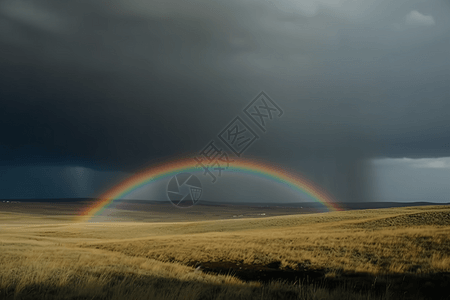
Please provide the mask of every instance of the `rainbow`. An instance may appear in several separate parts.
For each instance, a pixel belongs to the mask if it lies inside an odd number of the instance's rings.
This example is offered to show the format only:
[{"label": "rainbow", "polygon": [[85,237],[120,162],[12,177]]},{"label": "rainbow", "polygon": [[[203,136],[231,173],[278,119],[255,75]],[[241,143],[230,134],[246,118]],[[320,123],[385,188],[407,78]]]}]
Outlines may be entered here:
[{"label": "rainbow", "polygon": [[[137,173],[113,187],[98,197],[97,201],[79,212],[77,220],[82,222],[87,221],[100,214],[115,200],[121,199],[141,188],[162,179],[166,179],[182,172],[198,172],[203,170],[193,158],[183,158],[155,165]],[[284,168],[271,164],[259,161],[247,159],[233,160],[226,171],[248,174],[268,179],[281,184],[301,193],[306,194],[325,206],[331,211],[337,211],[342,209],[339,206],[327,192],[316,184],[308,180],[301,175],[286,171]]]}]

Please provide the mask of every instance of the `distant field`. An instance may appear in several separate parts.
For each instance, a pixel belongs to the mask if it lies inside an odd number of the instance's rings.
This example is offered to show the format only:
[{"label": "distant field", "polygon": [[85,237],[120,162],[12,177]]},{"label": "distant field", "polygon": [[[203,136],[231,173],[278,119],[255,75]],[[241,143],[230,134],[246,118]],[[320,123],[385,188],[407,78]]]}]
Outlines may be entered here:
[{"label": "distant field", "polygon": [[[450,269],[450,205],[348,211],[294,215],[270,216],[270,210],[265,209],[266,216],[259,215],[244,217],[232,217],[228,219],[184,222],[110,222],[88,223],[72,223],[72,215],[52,213],[29,213],[12,209],[0,213],[0,298],[17,299],[47,295],[52,299],[64,295],[70,295],[69,299],[275,299],[340,299],[387,299],[402,290],[402,297],[416,300],[431,294],[433,299],[449,299],[440,292],[450,289],[448,273]],[[309,284],[277,283],[265,284],[263,278],[269,274],[285,278],[288,273],[290,277],[317,271],[320,278]],[[373,290],[365,285],[359,290],[347,284],[351,274],[356,272],[375,280],[372,284]],[[388,276],[410,278],[409,283],[399,283]],[[198,262],[202,263],[203,271],[193,271]],[[395,289],[390,292],[388,280],[394,280]],[[236,276],[215,274],[227,270]],[[382,282],[386,288],[380,292]],[[438,273],[440,279],[432,279]],[[214,212],[220,215],[224,210]]]},{"label": "distant field", "polygon": [[[314,213],[328,211],[325,207],[318,205],[306,207],[284,207],[270,206],[270,207],[233,205],[205,205],[201,203],[190,208],[186,209],[180,209],[175,207],[168,202],[156,203],[150,203],[143,201],[121,201],[105,210],[101,217],[97,217],[90,221],[105,221],[159,222],[167,222],[217,220],[243,218],[257,218],[286,215]],[[0,211],[18,213],[25,213],[33,216],[33,218],[40,216],[53,218],[57,217],[71,220],[70,216],[76,216],[81,209],[85,207],[93,200],[88,201],[52,202],[22,202],[6,203],[0,202]]]}]

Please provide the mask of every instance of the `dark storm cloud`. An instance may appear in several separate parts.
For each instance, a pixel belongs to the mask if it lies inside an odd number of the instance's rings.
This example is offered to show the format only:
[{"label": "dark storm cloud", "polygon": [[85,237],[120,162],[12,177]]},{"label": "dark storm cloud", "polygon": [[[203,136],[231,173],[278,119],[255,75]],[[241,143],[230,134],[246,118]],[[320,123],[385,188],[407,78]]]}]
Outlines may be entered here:
[{"label": "dark storm cloud", "polygon": [[[450,89],[447,84],[450,79],[448,1],[363,1],[355,2],[326,0],[308,1],[132,1],[5,1],[0,6],[1,90],[1,164],[75,162],[98,167],[132,171],[153,159],[199,150],[211,139],[261,90],[265,90],[283,107],[285,114],[251,150],[251,154],[288,164],[309,173],[310,177],[331,188],[341,198],[361,199],[367,172],[363,159],[377,156],[398,157],[437,157],[450,155]],[[329,162],[318,168],[323,161]]]},{"label": "dark storm cloud", "polygon": [[[9,157],[17,156],[16,147],[33,146],[51,151],[57,156],[75,156],[107,163],[117,163],[123,168],[135,168],[148,159],[197,149],[202,140],[197,139],[208,126],[208,122],[221,120],[224,125],[229,115],[223,113],[231,110],[229,101],[230,97],[237,99],[238,92],[233,90],[243,84],[209,67],[207,58],[204,54],[209,38],[210,26],[197,20],[175,20],[158,17],[141,17],[113,14],[109,7],[100,4],[94,5],[86,3],[70,5],[71,11],[55,9],[49,4],[56,20],[54,24],[45,19],[36,18],[34,23],[25,18],[34,12],[27,4],[3,10],[4,21],[10,28],[1,48],[6,50],[2,63],[2,119],[4,123],[3,143],[11,149]],[[10,40],[11,36],[27,40],[26,45]],[[66,27],[66,32],[57,30],[59,26]],[[44,11],[49,8],[39,8]]]}]

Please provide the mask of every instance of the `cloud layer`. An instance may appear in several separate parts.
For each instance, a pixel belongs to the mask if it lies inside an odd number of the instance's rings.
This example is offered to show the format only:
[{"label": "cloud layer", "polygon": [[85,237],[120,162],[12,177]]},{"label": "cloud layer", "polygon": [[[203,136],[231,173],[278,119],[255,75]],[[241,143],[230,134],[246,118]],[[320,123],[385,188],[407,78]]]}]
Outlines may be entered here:
[{"label": "cloud layer", "polygon": [[[0,41],[2,72],[0,76],[0,118],[6,125],[1,130],[0,153],[3,165],[32,164],[68,164],[115,170],[132,171],[155,159],[200,150],[263,89],[287,112],[250,150],[249,154],[286,164],[307,173],[322,184],[328,184],[340,198],[360,198],[368,170],[362,161],[374,157],[432,157],[449,156],[450,109],[448,80],[450,76],[448,4],[438,1],[386,1],[382,0],[346,1],[213,1],[87,1],[66,2],[50,1],[6,1],[0,5]],[[403,31],[395,30],[395,24],[409,25]],[[323,175],[319,168],[327,169],[328,175]]]},{"label": "cloud layer", "polygon": [[416,10],[412,11],[406,15],[406,24],[412,26],[416,25],[427,26],[432,26],[436,24],[434,18],[431,16],[427,16],[422,14]]},{"label": "cloud layer", "polygon": [[421,202],[425,201],[432,202],[441,202],[450,203],[450,187],[448,184],[448,178],[450,178],[450,157],[444,157],[435,159],[425,158],[414,159],[408,158],[393,158],[376,159],[372,161],[374,171],[371,175],[369,194],[371,199],[377,201],[392,201]]}]

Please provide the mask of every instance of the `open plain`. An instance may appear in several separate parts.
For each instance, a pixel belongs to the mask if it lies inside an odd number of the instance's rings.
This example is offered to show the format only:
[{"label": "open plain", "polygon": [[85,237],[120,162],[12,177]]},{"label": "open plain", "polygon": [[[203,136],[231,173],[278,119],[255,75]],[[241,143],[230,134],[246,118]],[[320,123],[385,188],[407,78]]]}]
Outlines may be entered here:
[{"label": "open plain", "polygon": [[[178,219],[170,215],[170,208],[166,212],[164,222],[145,220],[151,214],[142,207],[138,210],[119,208],[111,215],[122,215],[120,223],[112,216],[93,222],[77,222],[74,213],[82,204],[62,205],[47,203],[0,203],[0,299],[450,299],[450,205],[424,206],[314,213],[289,214],[281,208],[261,208],[208,207],[194,215],[186,208],[183,215],[174,207]],[[190,221],[183,221],[187,215]]]}]

